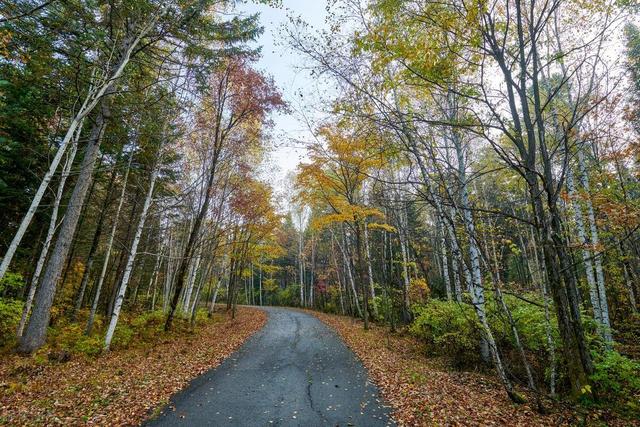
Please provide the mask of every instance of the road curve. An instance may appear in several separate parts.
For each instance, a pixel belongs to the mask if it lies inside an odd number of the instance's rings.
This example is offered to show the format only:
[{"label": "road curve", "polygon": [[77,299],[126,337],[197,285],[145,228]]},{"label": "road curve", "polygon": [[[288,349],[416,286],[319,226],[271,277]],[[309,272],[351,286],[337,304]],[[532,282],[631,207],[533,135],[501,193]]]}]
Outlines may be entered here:
[{"label": "road curve", "polygon": [[161,414],[146,424],[150,426],[362,426],[371,427],[394,425],[376,387],[368,381],[366,372],[359,361],[334,332],[313,316],[294,310],[266,307],[269,317],[266,326],[219,366],[196,379],[184,390],[175,395]]}]

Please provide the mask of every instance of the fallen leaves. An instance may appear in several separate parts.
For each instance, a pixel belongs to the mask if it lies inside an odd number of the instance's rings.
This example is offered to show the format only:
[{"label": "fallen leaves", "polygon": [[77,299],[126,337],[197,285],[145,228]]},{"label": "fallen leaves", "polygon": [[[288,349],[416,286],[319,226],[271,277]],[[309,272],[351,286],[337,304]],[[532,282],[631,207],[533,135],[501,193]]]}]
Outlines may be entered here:
[{"label": "fallen leaves", "polygon": [[267,315],[262,310],[239,306],[235,321],[225,316],[217,322],[204,325],[193,333],[165,339],[150,348],[115,351],[95,358],[83,357],[74,358],[66,363],[45,363],[15,355],[5,356],[0,361],[0,424],[21,425],[104,425],[114,426],[138,425],[154,410],[166,403],[171,395],[183,388],[194,378],[217,366],[266,323]]},{"label": "fallen leaves", "polygon": [[[449,372],[443,367],[437,365],[437,361],[425,357],[423,347],[412,337],[389,333],[387,329],[374,325],[367,331],[363,330],[362,323],[351,318],[314,312],[310,312],[336,331],[361,360],[386,401],[393,407],[392,417],[401,426],[463,426],[476,425],[489,426],[493,425],[524,426],[557,426],[595,423],[600,426],[603,420],[584,419],[581,415],[567,407],[553,406],[545,416],[536,411],[533,403],[518,405],[511,402],[496,378],[471,372]],[[634,425],[630,420],[607,419],[606,425]]]}]

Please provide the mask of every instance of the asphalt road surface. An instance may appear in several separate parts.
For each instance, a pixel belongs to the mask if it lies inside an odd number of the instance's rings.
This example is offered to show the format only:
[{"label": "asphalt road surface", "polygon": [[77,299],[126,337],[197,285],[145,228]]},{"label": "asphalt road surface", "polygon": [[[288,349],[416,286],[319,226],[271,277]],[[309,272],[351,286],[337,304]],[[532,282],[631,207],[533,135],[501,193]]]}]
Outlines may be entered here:
[{"label": "asphalt road surface", "polygon": [[394,425],[376,387],[368,381],[366,372],[361,364],[335,333],[314,317],[298,311],[279,308],[265,308],[270,317],[265,327],[251,338],[234,354],[216,368],[196,379],[184,390],[174,396],[164,411],[146,425],[153,426],[363,426],[370,427]]}]

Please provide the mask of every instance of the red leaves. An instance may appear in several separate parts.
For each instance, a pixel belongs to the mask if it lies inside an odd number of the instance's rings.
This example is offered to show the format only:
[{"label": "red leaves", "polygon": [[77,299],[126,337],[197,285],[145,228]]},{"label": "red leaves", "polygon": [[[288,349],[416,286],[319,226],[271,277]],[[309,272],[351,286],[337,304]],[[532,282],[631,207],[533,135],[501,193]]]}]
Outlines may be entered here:
[{"label": "red leaves", "polygon": [[75,358],[64,364],[46,364],[38,369],[32,369],[40,362],[12,355],[4,357],[0,364],[0,422],[16,425],[137,425],[149,415],[150,411],[167,402],[170,396],[186,386],[190,380],[218,365],[266,322],[266,314],[259,310],[239,307],[235,321],[225,316],[221,321],[204,325],[193,334],[177,336],[166,342],[161,341],[151,348],[117,351],[95,358]]}]

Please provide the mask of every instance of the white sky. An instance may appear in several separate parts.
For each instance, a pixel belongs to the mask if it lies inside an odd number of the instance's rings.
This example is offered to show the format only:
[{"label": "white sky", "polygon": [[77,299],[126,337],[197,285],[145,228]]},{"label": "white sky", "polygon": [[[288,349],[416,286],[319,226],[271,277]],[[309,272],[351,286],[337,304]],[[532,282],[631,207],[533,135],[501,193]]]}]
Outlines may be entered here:
[{"label": "white sky", "polygon": [[285,181],[286,175],[295,170],[299,162],[304,159],[305,148],[295,141],[310,141],[313,137],[303,116],[317,118],[317,114],[305,106],[306,110],[304,116],[300,112],[302,100],[306,101],[313,97],[311,93],[318,90],[308,71],[299,69],[304,65],[303,58],[288,47],[286,42],[280,34],[281,27],[288,23],[290,16],[300,17],[315,29],[325,29],[326,7],[326,0],[282,0],[282,7],[278,9],[267,6],[249,3],[237,6],[242,13],[260,13],[260,23],[266,29],[256,44],[262,45],[262,57],[258,63],[258,68],[272,76],[292,110],[291,114],[279,114],[274,116],[275,127],[273,133],[276,148],[265,172],[274,186],[281,191],[288,186]]}]

